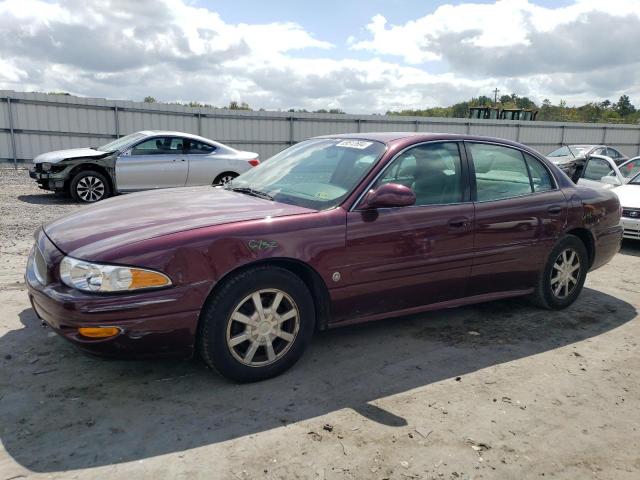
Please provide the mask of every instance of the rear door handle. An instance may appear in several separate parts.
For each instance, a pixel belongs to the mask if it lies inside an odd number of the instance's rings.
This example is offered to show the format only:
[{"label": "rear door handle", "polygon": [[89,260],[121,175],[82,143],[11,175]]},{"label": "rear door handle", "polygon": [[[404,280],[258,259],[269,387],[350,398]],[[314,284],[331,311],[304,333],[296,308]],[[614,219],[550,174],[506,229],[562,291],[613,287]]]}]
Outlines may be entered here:
[{"label": "rear door handle", "polygon": [[562,207],[557,205],[553,205],[555,206],[550,206],[547,211],[551,215],[557,215],[561,214],[562,210]]},{"label": "rear door handle", "polygon": [[468,226],[470,222],[468,218],[466,217],[459,217],[457,218],[451,219],[449,222],[449,227],[457,229],[464,228],[468,227]]}]

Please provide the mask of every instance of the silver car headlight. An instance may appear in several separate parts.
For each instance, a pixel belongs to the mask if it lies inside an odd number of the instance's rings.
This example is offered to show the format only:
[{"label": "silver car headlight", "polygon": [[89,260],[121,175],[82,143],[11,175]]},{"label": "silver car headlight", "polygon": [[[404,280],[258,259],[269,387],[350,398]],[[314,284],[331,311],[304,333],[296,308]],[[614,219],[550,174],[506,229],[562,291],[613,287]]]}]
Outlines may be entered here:
[{"label": "silver car headlight", "polygon": [[51,170],[52,166],[52,164],[50,163],[44,162],[46,163],[42,163],[41,166],[42,170],[46,172]]},{"label": "silver car headlight", "polygon": [[61,261],[59,269],[61,280],[68,286],[86,292],[119,292],[166,287],[172,284],[168,276],[156,271],[132,267],[113,265],[105,265],[88,262],[67,256]]}]

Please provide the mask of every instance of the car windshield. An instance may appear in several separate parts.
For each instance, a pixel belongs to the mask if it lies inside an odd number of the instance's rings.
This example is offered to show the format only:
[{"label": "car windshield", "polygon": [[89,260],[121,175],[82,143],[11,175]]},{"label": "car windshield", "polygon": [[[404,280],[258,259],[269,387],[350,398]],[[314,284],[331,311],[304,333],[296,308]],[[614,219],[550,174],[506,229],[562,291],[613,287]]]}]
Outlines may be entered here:
[{"label": "car windshield", "polygon": [[344,199],[363,178],[384,152],[386,148],[384,144],[376,141],[353,139],[332,139],[322,138],[304,141],[293,146],[268,159],[259,165],[226,184],[225,188],[256,196],[272,199],[279,202],[320,210],[335,207]]},{"label": "car windshield", "polygon": [[552,152],[547,155],[549,157],[575,156],[577,157],[583,155],[588,149],[587,147],[571,146],[563,146]]},{"label": "car windshield", "polygon": [[97,147],[96,150],[107,152],[111,152],[118,151],[132,143],[145,137],[145,134],[141,133],[133,133],[117,139],[111,142],[101,146]]},{"label": "car windshield", "polygon": [[640,173],[639,173],[628,182],[630,184],[636,185],[640,185]]}]

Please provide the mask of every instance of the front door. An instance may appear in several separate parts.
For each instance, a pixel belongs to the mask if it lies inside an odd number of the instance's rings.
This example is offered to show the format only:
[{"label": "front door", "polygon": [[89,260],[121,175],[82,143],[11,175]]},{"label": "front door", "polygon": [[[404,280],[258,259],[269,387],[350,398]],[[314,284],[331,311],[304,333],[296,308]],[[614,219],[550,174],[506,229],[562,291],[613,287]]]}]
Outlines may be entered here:
[{"label": "front door", "polygon": [[551,249],[563,230],[566,221],[567,203],[563,193],[558,189],[550,173],[541,161],[528,154],[513,148],[488,144],[466,142],[474,170],[472,177],[475,181],[475,209],[474,242],[475,250],[469,296],[526,290],[535,285],[537,276]]},{"label": "front door", "polygon": [[584,169],[577,183],[580,185],[598,188],[602,188],[603,186],[602,178],[610,175],[617,176],[616,168],[613,163],[606,159],[592,156],[588,158]]},{"label": "front door", "polygon": [[178,137],[154,137],[140,143],[129,149],[127,153],[118,157],[116,164],[116,182],[118,191],[122,192],[140,190],[184,186],[188,175],[188,163],[183,151],[183,139]]},{"label": "front door", "polygon": [[416,196],[415,206],[369,210],[354,210],[347,213],[347,228],[346,249],[348,264],[344,286],[336,295],[334,315],[338,321],[402,310],[464,297],[471,268],[473,240],[472,228],[473,206],[468,200],[467,171],[456,142],[423,144],[413,147],[395,158],[372,187],[375,188],[384,183],[400,183],[412,188]]}]

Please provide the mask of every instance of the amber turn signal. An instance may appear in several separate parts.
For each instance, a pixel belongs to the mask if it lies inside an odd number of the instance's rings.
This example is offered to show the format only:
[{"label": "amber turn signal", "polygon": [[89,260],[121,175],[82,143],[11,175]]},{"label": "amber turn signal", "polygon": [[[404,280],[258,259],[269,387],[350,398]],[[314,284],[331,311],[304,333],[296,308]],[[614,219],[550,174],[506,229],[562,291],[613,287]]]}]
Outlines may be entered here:
[{"label": "amber turn signal", "polygon": [[78,333],[82,336],[90,338],[106,338],[114,336],[120,333],[120,329],[116,327],[82,327],[78,329]]}]

